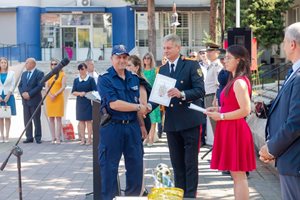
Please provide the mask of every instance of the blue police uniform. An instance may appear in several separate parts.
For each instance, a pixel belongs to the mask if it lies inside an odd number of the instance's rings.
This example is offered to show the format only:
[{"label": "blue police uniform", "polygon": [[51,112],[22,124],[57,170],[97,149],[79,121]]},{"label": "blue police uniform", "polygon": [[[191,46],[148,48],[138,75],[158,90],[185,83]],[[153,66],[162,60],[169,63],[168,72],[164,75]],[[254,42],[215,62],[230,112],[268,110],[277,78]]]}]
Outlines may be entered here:
[{"label": "blue police uniform", "polygon": [[143,175],[143,158],[141,134],[140,128],[137,117],[137,112],[122,112],[114,110],[110,108],[110,102],[121,100],[131,103],[139,104],[139,80],[137,76],[126,70],[125,71],[125,80],[119,77],[117,73],[113,67],[110,67],[106,72],[99,76],[98,81],[98,90],[101,97],[101,108],[105,107],[107,111],[111,116],[111,120],[100,128],[100,139],[98,151],[101,177],[101,194],[102,200],[111,200],[118,194],[117,177],[119,163],[122,154],[124,155],[126,172],[126,183],[125,196],[138,196],[141,191]]}]

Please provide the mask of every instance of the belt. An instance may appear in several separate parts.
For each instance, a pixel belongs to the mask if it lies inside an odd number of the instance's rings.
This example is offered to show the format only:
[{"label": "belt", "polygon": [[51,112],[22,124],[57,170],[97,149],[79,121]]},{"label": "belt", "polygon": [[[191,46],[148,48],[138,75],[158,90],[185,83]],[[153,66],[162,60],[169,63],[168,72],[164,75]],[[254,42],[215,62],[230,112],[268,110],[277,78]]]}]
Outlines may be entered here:
[{"label": "belt", "polygon": [[123,124],[127,124],[137,121],[135,120],[116,120],[112,119],[111,121],[112,123]]},{"label": "belt", "polygon": [[212,96],[216,95],[214,94],[216,93],[213,93],[205,95],[205,97]]}]

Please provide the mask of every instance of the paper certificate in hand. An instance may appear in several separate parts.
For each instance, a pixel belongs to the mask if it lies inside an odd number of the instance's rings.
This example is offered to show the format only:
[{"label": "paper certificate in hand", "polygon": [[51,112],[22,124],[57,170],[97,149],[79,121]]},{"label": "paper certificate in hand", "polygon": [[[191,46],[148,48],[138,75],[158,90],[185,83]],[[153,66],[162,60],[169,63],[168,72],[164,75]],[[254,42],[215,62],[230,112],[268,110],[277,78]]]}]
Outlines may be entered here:
[{"label": "paper certificate in hand", "polygon": [[170,103],[171,99],[171,97],[169,97],[167,91],[173,88],[174,88],[176,83],[176,79],[171,78],[160,74],[157,74],[153,85],[151,93],[149,99],[149,101],[168,107]]},{"label": "paper certificate in hand", "polygon": [[205,109],[201,107],[191,103],[189,107],[191,109],[202,112],[202,113],[206,112],[206,109]]}]

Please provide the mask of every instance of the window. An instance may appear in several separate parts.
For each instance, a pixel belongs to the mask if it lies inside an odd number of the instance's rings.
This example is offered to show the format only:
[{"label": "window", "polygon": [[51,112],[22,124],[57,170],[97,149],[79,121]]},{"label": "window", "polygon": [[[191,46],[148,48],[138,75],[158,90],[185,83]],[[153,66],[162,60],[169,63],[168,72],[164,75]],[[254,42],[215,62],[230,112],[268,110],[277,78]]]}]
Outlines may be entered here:
[{"label": "window", "polygon": [[[137,43],[136,45],[141,47],[148,46],[148,16],[146,12],[138,12],[136,15],[136,22],[137,32],[136,30]],[[156,38],[160,38],[159,25],[159,14],[157,13],[155,13],[155,24],[156,34]]]},{"label": "window", "polygon": [[112,18],[111,14],[106,14],[93,14],[93,47],[96,48],[102,48],[103,46],[107,47],[111,47],[112,45]]},{"label": "window", "polygon": [[194,12],[196,13],[192,13],[192,46],[204,46],[204,44],[202,43],[204,35],[204,32],[209,33],[209,13],[207,12]]},{"label": "window", "polygon": [[42,14],[41,17],[41,47],[44,48],[60,48],[60,18],[59,14]]},{"label": "window", "polygon": [[91,15],[89,14],[62,14],[61,17],[61,22],[62,26],[78,26],[91,25],[91,18],[90,20]]}]

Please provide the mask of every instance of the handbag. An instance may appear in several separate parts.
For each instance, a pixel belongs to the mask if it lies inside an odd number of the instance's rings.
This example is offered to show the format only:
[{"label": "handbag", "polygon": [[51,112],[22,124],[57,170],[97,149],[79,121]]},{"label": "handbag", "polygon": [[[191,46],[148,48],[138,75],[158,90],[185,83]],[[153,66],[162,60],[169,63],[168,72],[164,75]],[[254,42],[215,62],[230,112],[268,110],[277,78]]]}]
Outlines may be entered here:
[{"label": "handbag", "polygon": [[268,117],[269,110],[270,106],[267,105],[263,102],[255,102],[255,113],[258,118],[265,119]]},{"label": "handbag", "polygon": [[65,140],[71,140],[75,139],[75,135],[74,130],[72,123],[68,120],[66,120],[66,123],[62,125],[63,135]]},{"label": "handbag", "polygon": [[0,106],[0,118],[10,118],[11,116],[11,107],[6,105],[4,106]]}]

